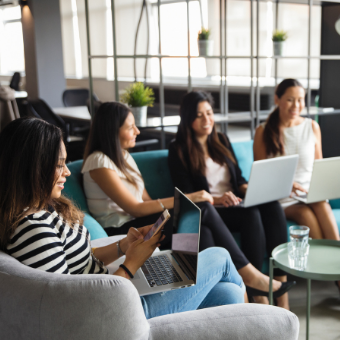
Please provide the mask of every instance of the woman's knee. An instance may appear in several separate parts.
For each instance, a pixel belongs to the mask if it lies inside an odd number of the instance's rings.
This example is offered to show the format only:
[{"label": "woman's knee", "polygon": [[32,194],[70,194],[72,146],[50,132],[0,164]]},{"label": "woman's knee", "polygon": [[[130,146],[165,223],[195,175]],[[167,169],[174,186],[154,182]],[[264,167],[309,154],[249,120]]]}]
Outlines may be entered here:
[{"label": "woman's knee", "polygon": [[217,259],[218,259],[225,262],[227,261],[231,261],[231,258],[229,253],[225,248],[217,247],[211,247],[201,252],[201,253],[204,258]]},{"label": "woman's knee", "polygon": [[244,294],[242,288],[237,285],[233,283],[225,282],[220,282],[216,284],[206,297],[198,308],[200,309],[219,306],[233,304],[244,303]]},{"label": "woman's knee", "polygon": [[313,212],[317,213],[322,212],[331,213],[332,211],[330,204],[326,201],[322,201],[320,202],[312,203],[309,205]]},{"label": "woman's knee", "polygon": [[316,219],[315,215],[313,211],[309,206],[300,204],[296,206],[288,207],[285,212],[287,219],[291,219],[300,224],[309,224],[314,223]]},{"label": "woman's knee", "polygon": [[219,216],[215,208],[211,203],[207,202],[198,202],[200,203],[196,203],[201,210],[202,218],[202,219],[209,220],[216,218],[213,216]]},{"label": "woman's knee", "polygon": [[229,253],[225,248],[217,247],[212,247],[206,249],[201,252],[200,253],[200,259],[199,263],[203,265],[203,267],[208,266],[212,269],[213,267],[217,270],[225,271],[226,270],[232,266],[233,264],[231,257]]}]

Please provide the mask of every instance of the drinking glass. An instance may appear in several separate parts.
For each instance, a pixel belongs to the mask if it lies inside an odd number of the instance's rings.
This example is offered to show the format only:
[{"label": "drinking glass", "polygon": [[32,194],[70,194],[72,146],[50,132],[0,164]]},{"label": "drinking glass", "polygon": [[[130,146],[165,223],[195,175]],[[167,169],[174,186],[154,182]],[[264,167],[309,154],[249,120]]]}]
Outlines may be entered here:
[{"label": "drinking glass", "polygon": [[290,241],[288,245],[288,255],[290,267],[299,270],[305,270],[307,265],[308,256],[309,250],[308,240],[309,236],[309,228],[306,226],[292,226],[289,228],[290,236]]}]

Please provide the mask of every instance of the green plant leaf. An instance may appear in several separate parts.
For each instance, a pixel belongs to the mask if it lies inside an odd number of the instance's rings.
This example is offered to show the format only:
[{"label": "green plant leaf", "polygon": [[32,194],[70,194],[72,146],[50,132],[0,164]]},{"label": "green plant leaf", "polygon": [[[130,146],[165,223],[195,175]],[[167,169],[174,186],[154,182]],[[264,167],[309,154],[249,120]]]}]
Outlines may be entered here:
[{"label": "green plant leaf", "polygon": [[132,107],[138,107],[147,106],[152,107],[155,99],[154,97],[154,93],[152,89],[148,87],[144,87],[144,84],[141,82],[137,82],[130,85],[130,86],[125,89],[125,93],[121,96],[121,100],[122,102],[127,104]]},{"label": "green plant leaf", "polygon": [[211,33],[211,30],[209,29],[205,29],[203,26],[200,31],[198,33],[198,40],[209,40],[209,37]]},{"label": "green plant leaf", "polygon": [[279,42],[284,41],[288,38],[287,33],[286,31],[280,30],[276,30],[273,32],[272,39],[275,42]]}]

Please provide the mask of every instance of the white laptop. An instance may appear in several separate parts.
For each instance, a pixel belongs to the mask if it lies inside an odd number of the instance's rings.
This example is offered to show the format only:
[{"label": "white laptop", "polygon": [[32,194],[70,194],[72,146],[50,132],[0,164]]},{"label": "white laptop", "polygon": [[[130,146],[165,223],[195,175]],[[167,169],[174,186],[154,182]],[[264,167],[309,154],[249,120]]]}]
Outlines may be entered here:
[{"label": "white laptop", "polygon": [[[135,286],[141,296],[182,288],[190,287],[196,284],[197,280],[197,271],[199,247],[201,212],[197,206],[175,187],[174,214],[174,226],[165,223],[165,228],[175,228],[180,231],[183,227],[190,232],[186,233],[173,234],[172,239],[172,249],[163,251],[155,252],[136,273],[134,277],[131,281]],[[124,262],[124,257],[116,261],[116,265]]]},{"label": "white laptop", "polygon": [[313,170],[309,189],[308,194],[302,194],[298,196],[294,196],[295,199],[301,201],[305,203],[312,203],[326,200],[331,199],[340,198],[340,157],[333,157],[331,158],[319,159],[314,161]]},{"label": "white laptop", "polygon": [[285,156],[274,158],[256,161],[253,162],[251,172],[245,197],[243,201],[239,205],[231,206],[233,208],[243,207],[245,208],[278,200],[287,197],[291,194],[294,176],[298,161],[298,155],[291,155],[289,156]]}]

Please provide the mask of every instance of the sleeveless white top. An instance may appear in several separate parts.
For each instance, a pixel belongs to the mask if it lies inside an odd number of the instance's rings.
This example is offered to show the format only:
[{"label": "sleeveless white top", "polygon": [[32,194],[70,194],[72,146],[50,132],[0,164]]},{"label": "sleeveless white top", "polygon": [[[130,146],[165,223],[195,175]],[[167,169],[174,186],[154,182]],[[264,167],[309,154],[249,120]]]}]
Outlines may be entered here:
[{"label": "sleeveless white top", "polygon": [[229,191],[233,191],[231,183],[231,175],[227,164],[221,165],[215,162],[209,157],[206,160],[206,178],[208,183],[210,194],[213,196],[219,196]]},{"label": "sleeveless white top", "polygon": [[[308,191],[310,183],[312,173],[315,156],[315,151],[316,137],[315,137],[312,125],[312,119],[308,118],[304,118],[303,122],[300,124],[295,126],[289,127],[283,129],[283,135],[284,147],[285,155],[293,155],[298,154],[299,158],[297,168],[294,177],[294,181],[298,183]],[[263,128],[265,127],[265,123],[262,123]],[[279,154],[274,157],[281,157]]]},{"label": "sleeveless white top", "polygon": [[305,118],[302,123],[296,126],[286,128],[283,130],[284,138],[284,145],[285,155],[291,155],[298,154],[299,158],[297,167],[294,178],[294,181],[300,184],[304,189],[308,190],[309,188],[312,174],[314,161],[315,157],[315,150],[316,138],[313,131],[312,123],[312,119],[308,118]]},{"label": "sleeveless white top", "polygon": [[127,213],[106,195],[96,182],[91,178],[89,171],[100,168],[105,168],[113,170],[117,173],[127,190],[136,198],[138,202],[143,202],[142,196],[144,189],[144,183],[137,165],[131,155],[126,150],[125,155],[125,161],[136,171],[134,172],[128,170],[131,175],[137,180],[137,188],[127,180],[125,175],[121,172],[110,158],[102,152],[97,151],[88,156],[82,168],[84,189],[89,210],[95,219],[101,224],[103,228],[111,227],[118,227],[135,218]]}]

